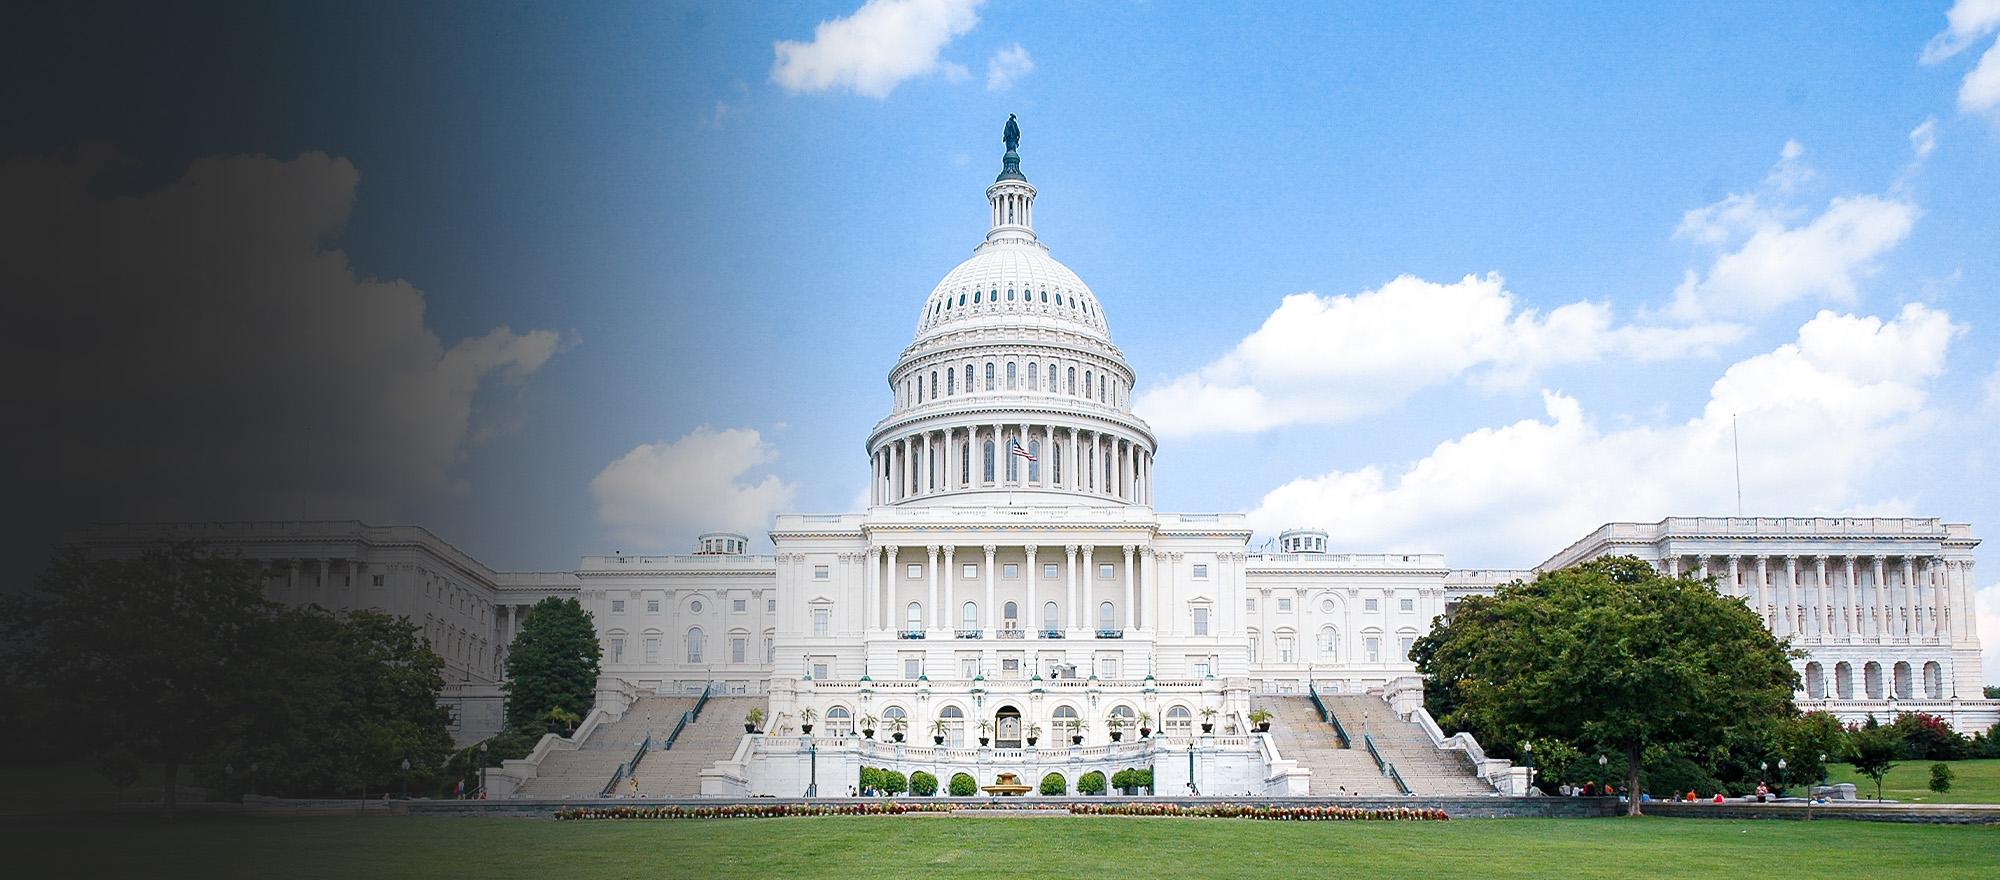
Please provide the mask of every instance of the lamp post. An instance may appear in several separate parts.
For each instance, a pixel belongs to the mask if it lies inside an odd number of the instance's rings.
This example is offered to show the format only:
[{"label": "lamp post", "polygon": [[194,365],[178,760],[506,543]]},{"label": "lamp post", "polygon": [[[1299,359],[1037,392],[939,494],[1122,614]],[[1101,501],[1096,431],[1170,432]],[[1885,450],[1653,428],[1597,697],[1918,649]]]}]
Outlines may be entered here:
[{"label": "lamp post", "polygon": [[408,800],[408,790],[409,772],[411,768],[411,762],[406,756],[401,762],[401,769],[403,774],[401,799]]},{"label": "lamp post", "polygon": [[[1604,755],[1600,754],[1597,761],[1600,767],[1600,777],[1604,777],[1607,773],[1608,757]],[[1605,787],[1609,788],[1608,779],[1605,783]],[[1600,788],[1600,792],[1604,791],[1604,788]]]},{"label": "lamp post", "polygon": [[808,799],[818,797],[816,778],[816,744],[808,734],[808,750],[810,765],[809,785],[805,795]]},{"label": "lamp post", "polygon": [[1527,759],[1528,781],[1531,790],[1533,789],[1535,781],[1535,767],[1532,741],[1525,741],[1523,744],[1523,751]]},{"label": "lamp post", "polygon": [[1190,796],[1199,796],[1198,788],[1195,783],[1195,744],[1191,739],[1188,746],[1188,788]]},{"label": "lamp post", "polygon": [[1778,783],[1777,790],[1781,793],[1784,787],[1785,771],[1787,767],[1786,759],[1780,758],[1777,763],[1778,774],[1777,779]]},{"label": "lamp post", "polygon": [[487,741],[482,741],[479,745],[479,759],[480,781],[478,799],[484,799],[486,794],[487,780],[486,756],[489,748]]}]

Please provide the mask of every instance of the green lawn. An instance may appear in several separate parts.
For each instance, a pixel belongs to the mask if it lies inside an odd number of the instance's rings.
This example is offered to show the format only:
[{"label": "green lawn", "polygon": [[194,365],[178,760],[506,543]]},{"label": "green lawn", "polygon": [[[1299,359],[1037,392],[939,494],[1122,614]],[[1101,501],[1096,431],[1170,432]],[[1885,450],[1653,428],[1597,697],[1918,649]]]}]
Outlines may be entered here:
[{"label": "green lawn", "polygon": [[1474,820],[1422,823],[1089,818],[830,817],[765,820],[555,822],[529,819],[387,818],[118,820],[48,819],[0,824],[14,876],[319,877],[785,877],[808,878],[954,877],[1295,877],[1339,875],[1378,878],[1734,876],[1792,865],[1811,875],[1888,876],[1991,878],[2000,872],[2000,828],[1857,823],[1670,819]]},{"label": "green lawn", "polygon": [[[1900,761],[1884,778],[1881,797],[1911,803],[2000,803],[2000,758],[1946,762],[1955,773],[1951,790],[1941,795],[1928,790],[1931,761]],[[1874,781],[1854,772],[1851,766],[1844,764],[1832,764],[1829,781],[1856,783],[1861,797],[1874,798],[1876,791]]]}]

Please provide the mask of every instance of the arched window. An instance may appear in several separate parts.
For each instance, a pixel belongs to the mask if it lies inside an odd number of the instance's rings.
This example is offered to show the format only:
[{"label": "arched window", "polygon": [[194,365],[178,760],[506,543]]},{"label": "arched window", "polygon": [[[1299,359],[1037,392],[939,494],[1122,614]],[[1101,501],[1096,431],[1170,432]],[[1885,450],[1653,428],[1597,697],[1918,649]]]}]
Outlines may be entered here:
[{"label": "arched window", "polygon": [[984,457],[983,481],[989,483],[995,482],[995,451],[993,442],[989,440],[983,443]]},{"label": "arched window", "polygon": [[1038,363],[1030,361],[1027,366],[1026,387],[1029,390],[1039,390],[1039,384]]},{"label": "arched window", "polygon": [[915,382],[915,389],[914,402],[918,403],[922,403],[924,399],[924,384],[920,375]]},{"label": "arched window", "polygon": [[1042,627],[1045,632],[1055,632],[1059,631],[1058,607],[1055,602],[1049,601],[1044,604],[1042,611]]},{"label": "arched window", "polygon": [[1017,362],[1009,361],[1006,365],[1006,390],[1017,390]]},{"label": "arched window", "polygon": [[1112,602],[1106,601],[1100,604],[1098,612],[1099,628],[1103,630],[1111,630],[1115,628],[1115,610]]},{"label": "arched window", "polygon": [[964,379],[963,383],[966,393],[972,393],[975,389],[975,376],[973,364],[966,364],[964,367]]},{"label": "arched window", "polygon": [[1325,626],[1320,629],[1318,643],[1322,659],[1337,660],[1339,656],[1339,632],[1334,626]]},{"label": "arched window", "polygon": [[1067,369],[1067,393],[1074,395],[1076,392],[1076,370],[1073,366]]},{"label": "arched window", "polygon": [[907,712],[901,706],[890,706],[882,711],[882,719],[885,723],[892,720],[899,719],[907,720]]},{"label": "arched window", "polygon": [[906,606],[906,632],[916,632],[922,630],[922,610],[919,602],[913,601]]},{"label": "arched window", "polygon": [[985,365],[985,390],[990,391],[996,390],[996,366],[994,362],[988,361]]},{"label": "arched window", "polygon": [[1049,295],[1046,289],[1040,290],[1040,299],[1043,304],[1047,304],[1049,301]]},{"label": "arched window", "polygon": [[1051,363],[1046,368],[1047,388],[1048,392],[1053,393],[1059,391],[1058,383],[1059,379],[1058,374],[1057,364]]},{"label": "arched window", "polygon": [[1935,661],[1928,661],[1923,665],[1922,670],[1923,685],[1925,697],[1934,700],[1943,698],[1943,691],[1941,665]]},{"label": "arched window", "polygon": [[1914,695],[1914,688],[1912,680],[1912,670],[1910,664],[1906,661],[1898,661],[1893,668],[1893,676],[1894,694],[1899,699],[1911,699]]},{"label": "arched window", "polygon": [[1853,681],[1853,673],[1851,664],[1845,661],[1840,661],[1835,668],[1835,694],[1840,699],[1853,699],[1854,694]]},{"label": "arched window", "polygon": [[938,396],[937,392],[938,380],[938,371],[932,370],[930,374],[929,387],[930,398],[934,399]]},{"label": "arched window", "polygon": [[1879,662],[1869,661],[1864,668],[1864,692],[1868,699],[1881,699],[1884,695],[1883,671]]},{"label": "arched window", "polygon": [[1016,602],[1010,600],[1005,603],[1003,607],[1003,618],[1006,628],[1011,629],[1018,629],[1018,606]]},{"label": "arched window", "polygon": [[1039,482],[1041,478],[1041,466],[1040,462],[1042,446],[1039,440],[1030,440],[1028,444],[1028,451],[1032,457],[1027,464],[1027,478],[1029,482],[1034,483]]},{"label": "arched window", "polygon": [[970,458],[971,446],[969,442],[961,448],[961,484],[969,484],[971,481]]},{"label": "arched window", "polygon": [[1106,389],[1106,381],[1104,376],[1100,374],[1098,385],[1098,398],[1100,402],[1106,402],[1107,398]]},{"label": "arched window", "polygon": [[1176,705],[1167,710],[1163,719],[1163,729],[1169,736],[1186,735],[1191,732],[1193,712],[1186,706]]},{"label": "arched window", "polygon": [[976,289],[973,293],[973,302],[977,304],[982,302],[983,292]]},{"label": "arched window", "polygon": [[1015,300],[1015,289],[1010,287],[1007,291],[1007,301],[1011,302]]},{"label": "arched window", "polygon": [[1062,705],[1055,708],[1052,714],[1052,718],[1059,722],[1065,722],[1064,727],[1067,727],[1066,722],[1075,720],[1079,717],[1076,711],[1073,707],[1066,705]]},{"label": "arched window", "polygon": [[775,630],[769,629],[764,631],[763,642],[766,649],[766,664],[775,664],[776,659],[777,645],[775,635]]},{"label": "arched window", "polygon": [[1101,486],[1108,488],[1112,486],[1112,469],[1113,461],[1110,455],[1101,455],[1100,458],[1102,465],[1102,481]]},{"label": "arched window", "polygon": [[1808,699],[1816,700],[1825,698],[1826,694],[1823,666],[1817,661],[1806,664],[1804,676],[1804,685]]},{"label": "arched window", "polygon": [[964,746],[965,720],[963,711],[955,706],[946,706],[939,712],[939,719],[945,723],[945,746],[950,747],[960,747]]},{"label": "arched window", "polygon": [[1086,369],[1083,378],[1083,396],[1087,398],[1091,397],[1092,379],[1093,374],[1091,370]]},{"label": "arched window", "polygon": [[946,372],[946,389],[947,395],[955,395],[956,391],[956,371],[948,369]]},{"label": "arched window", "polygon": [[828,709],[824,717],[828,733],[835,737],[846,736],[851,736],[853,732],[853,719],[848,709],[837,706]]},{"label": "arched window", "polygon": [[966,295],[962,292],[959,296],[957,302],[960,307],[966,305]]},{"label": "arched window", "polygon": [[686,636],[687,662],[692,663],[703,663],[703,650],[704,636],[701,628],[697,626],[689,629]]},{"label": "arched window", "polygon": [[977,606],[974,602],[968,601],[962,604],[962,630],[975,630],[979,629]]}]

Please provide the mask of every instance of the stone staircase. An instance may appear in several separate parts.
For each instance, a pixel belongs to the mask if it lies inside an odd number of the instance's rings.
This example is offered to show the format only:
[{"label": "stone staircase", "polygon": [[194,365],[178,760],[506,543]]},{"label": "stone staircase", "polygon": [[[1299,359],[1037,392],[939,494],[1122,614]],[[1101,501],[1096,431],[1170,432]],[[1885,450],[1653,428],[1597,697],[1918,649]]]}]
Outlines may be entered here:
[{"label": "stone staircase", "polygon": [[[745,716],[753,706],[768,706],[765,697],[711,697],[704,707],[698,720],[683,729],[671,750],[661,750],[656,747],[641,763],[637,774],[639,795],[647,797],[674,797],[697,796],[701,794],[700,772],[733,756],[745,732],[743,726]],[[656,732],[656,737],[664,737],[672,728],[672,718]]]},{"label": "stone staircase", "polygon": [[545,755],[537,770],[537,776],[523,784],[516,792],[517,797],[545,798],[596,797],[620,765],[629,759],[647,734],[649,717],[654,736],[663,736],[685,710],[692,707],[695,698],[648,696],[637,700],[618,721],[599,724],[576,750],[552,750]]},{"label": "stone staircase", "polygon": [[1270,734],[1279,755],[1311,770],[1310,793],[1314,796],[1394,796],[1400,794],[1391,780],[1381,773],[1364,750],[1342,748],[1331,724],[1322,722],[1307,697],[1266,697],[1259,703],[1274,714]]},{"label": "stone staircase", "polygon": [[[1495,794],[1494,788],[1478,775],[1470,760],[1462,751],[1436,747],[1420,724],[1399,718],[1387,702],[1372,695],[1322,695],[1322,700],[1340,721],[1353,739],[1354,751],[1367,757],[1362,741],[1364,733],[1372,739],[1383,758],[1391,763],[1414,794],[1428,796],[1474,796]],[[1295,698],[1310,714],[1312,710],[1308,699]]]}]

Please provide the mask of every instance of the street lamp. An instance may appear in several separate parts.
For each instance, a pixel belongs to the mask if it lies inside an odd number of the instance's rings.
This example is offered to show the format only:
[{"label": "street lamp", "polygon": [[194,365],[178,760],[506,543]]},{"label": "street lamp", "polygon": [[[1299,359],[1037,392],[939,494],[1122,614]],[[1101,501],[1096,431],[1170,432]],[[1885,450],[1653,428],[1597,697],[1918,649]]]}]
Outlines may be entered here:
[{"label": "street lamp", "polygon": [[1191,739],[1188,746],[1188,789],[1191,796],[1199,796],[1198,788],[1195,783],[1195,744]]},{"label": "street lamp", "polygon": [[479,759],[480,781],[478,799],[484,799],[487,785],[487,775],[486,756],[489,747],[487,741],[481,741],[479,745]]},{"label": "street lamp", "polygon": [[1523,750],[1527,760],[1527,767],[1529,774],[1528,782],[1532,790],[1535,780],[1535,769],[1532,740],[1523,742]]},{"label": "street lamp", "polygon": [[1785,771],[1787,767],[1786,759],[1780,758],[1777,763],[1778,775],[1778,791],[1783,792],[1784,784]]},{"label": "street lamp", "polygon": [[810,763],[810,770],[809,785],[805,795],[808,799],[818,797],[816,778],[816,744],[808,734],[808,751]]},{"label": "street lamp", "polygon": [[409,772],[411,768],[411,762],[406,756],[401,762],[401,769],[403,773],[402,788],[402,799],[407,800],[409,796],[408,791]]}]

